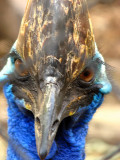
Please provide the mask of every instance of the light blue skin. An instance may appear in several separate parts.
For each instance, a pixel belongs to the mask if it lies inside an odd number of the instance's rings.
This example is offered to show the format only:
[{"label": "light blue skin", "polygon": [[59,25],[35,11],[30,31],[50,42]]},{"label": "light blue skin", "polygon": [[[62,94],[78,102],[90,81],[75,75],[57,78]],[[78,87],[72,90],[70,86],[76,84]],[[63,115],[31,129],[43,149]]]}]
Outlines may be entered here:
[{"label": "light blue skin", "polygon": [[[8,76],[7,75],[14,73],[15,69],[14,60],[10,57],[9,57],[6,64],[3,68],[0,73],[0,82],[2,82],[8,79]],[[15,52],[16,43],[16,41],[10,51],[10,53],[14,50]]]},{"label": "light blue skin", "polygon": [[[108,79],[106,73],[106,68],[104,64],[102,64],[100,66],[100,72],[101,70],[100,74],[97,75],[96,80],[96,84],[102,84],[103,87],[100,89],[100,92],[104,93],[102,94],[107,94],[111,92],[112,91],[112,87],[111,84]],[[96,46],[96,54],[93,59],[97,59],[98,58],[104,63],[104,59],[100,53],[99,52]]]},{"label": "light blue skin", "polygon": [[[94,96],[92,103],[90,105],[83,108],[79,108],[77,112],[76,116],[72,116],[72,120],[74,125],[72,125],[70,129],[66,130],[64,120],[63,121],[56,136],[56,138],[53,144],[49,154],[46,159],[47,160],[68,160],[70,157],[70,160],[84,160],[85,158],[85,145],[86,141],[85,139],[87,134],[89,121],[91,120],[96,110],[101,104],[103,102],[103,98],[102,94],[105,94],[111,92],[112,87],[108,79],[107,78],[105,71],[105,65],[101,64],[99,65],[100,72],[96,78],[95,81],[96,84],[101,84],[104,86],[100,89],[98,94]],[[23,114],[20,110],[18,106],[25,107],[24,103],[25,105],[24,99],[20,100],[15,97],[12,92],[12,85],[7,83],[4,87],[4,93],[8,102],[8,132],[9,138],[7,156],[7,160],[40,160],[37,154],[36,144],[35,141],[34,120],[30,118],[30,117]],[[0,82],[1,82],[6,79],[7,79],[7,74],[11,74],[14,70],[15,69],[13,61],[10,57],[9,57],[6,65],[0,73]],[[96,48],[96,54],[93,59],[99,58],[103,61],[104,61],[103,57],[101,55]],[[82,114],[82,119],[81,117]]]}]

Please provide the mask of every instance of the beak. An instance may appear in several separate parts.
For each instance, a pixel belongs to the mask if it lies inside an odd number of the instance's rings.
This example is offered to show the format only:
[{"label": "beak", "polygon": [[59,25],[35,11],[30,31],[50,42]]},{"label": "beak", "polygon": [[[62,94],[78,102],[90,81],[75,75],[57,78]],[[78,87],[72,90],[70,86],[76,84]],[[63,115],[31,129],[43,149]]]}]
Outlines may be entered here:
[{"label": "beak", "polygon": [[44,160],[46,156],[47,156],[49,152],[56,134],[59,124],[60,123],[58,118],[56,114],[57,114],[56,111],[57,106],[56,106],[58,98],[60,89],[59,88],[56,84],[55,84],[50,83],[45,86],[42,94],[39,94],[38,103],[39,108],[38,109],[35,114],[35,132],[36,140],[37,150],[38,154],[41,159],[42,160]]}]

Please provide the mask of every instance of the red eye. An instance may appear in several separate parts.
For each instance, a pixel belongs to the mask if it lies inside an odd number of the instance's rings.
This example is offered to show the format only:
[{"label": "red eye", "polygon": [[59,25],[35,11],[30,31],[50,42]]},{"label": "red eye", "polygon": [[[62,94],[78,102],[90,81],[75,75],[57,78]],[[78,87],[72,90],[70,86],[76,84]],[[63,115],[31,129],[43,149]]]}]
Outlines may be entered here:
[{"label": "red eye", "polygon": [[90,82],[94,77],[94,73],[93,69],[89,68],[86,68],[80,75],[80,79],[86,82]]},{"label": "red eye", "polygon": [[20,76],[24,76],[28,75],[28,72],[25,68],[23,63],[20,59],[16,59],[15,62],[15,68],[17,72]]}]

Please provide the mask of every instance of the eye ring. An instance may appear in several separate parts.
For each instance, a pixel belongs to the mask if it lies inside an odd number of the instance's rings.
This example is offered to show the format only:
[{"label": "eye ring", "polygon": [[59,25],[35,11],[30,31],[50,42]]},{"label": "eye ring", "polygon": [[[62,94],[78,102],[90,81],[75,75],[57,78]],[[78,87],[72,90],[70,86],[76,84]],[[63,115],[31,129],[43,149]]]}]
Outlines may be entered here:
[{"label": "eye ring", "polygon": [[29,73],[27,69],[26,69],[24,64],[22,60],[20,59],[16,59],[15,62],[15,69],[18,74],[22,77],[27,76]]},{"label": "eye ring", "polygon": [[95,74],[93,68],[85,68],[81,74],[80,75],[80,79],[85,82],[91,82],[94,78]]}]

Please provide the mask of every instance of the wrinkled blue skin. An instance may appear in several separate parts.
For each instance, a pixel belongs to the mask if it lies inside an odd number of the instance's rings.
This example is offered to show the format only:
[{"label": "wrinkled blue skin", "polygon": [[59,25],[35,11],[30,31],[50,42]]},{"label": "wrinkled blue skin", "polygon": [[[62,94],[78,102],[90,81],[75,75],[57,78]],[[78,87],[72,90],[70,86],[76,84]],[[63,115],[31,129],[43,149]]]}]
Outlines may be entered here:
[{"label": "wrinkled blue skin", "polygon": [[[96,109],[100,106],[103,101],[103,94],[109,93],[112,89],[110,84],[108,80],[107,79],[106,75],[104,75],[104,67],[99,68],[103,73],[102,80],[100,77],[96,78],[96,84],[102,84],[103,86],[100,90],[98,94],[94,96],[92,103],[88,106],[81,108],[77,111],[79,113],[76,115],[72,116],[72,121],[74,125],[73,125],[68,129],[67,130],[65,126],[64,119],[57,133],[56,137],[49,154],[45,160],[69,160],[67,159],[74,160],[84,160],[85,158],[85,147],[86,137],[88,129],[88,124],[91,119],[96,111]],[[4,87],[4,93],[8,102],[8,132],[9,138],[7,154],[7,160],[40,160],[37,153],[35,138],[34,124],[34,120],[31,117],[27,116],[21,112],[18,106],[23,105],[24,105],[24,100],[20,100],[15,97],[12,92],[12,85],[7,83]],[[1,72],[6,71],[6,70],[10,73],[11,73],[10,64],[9,62],[0,73],[0,80],[1,82],[5,75]],[[102,58],[98,51],[96,51],[96,53],[95,57],[102,59]],[[14,70],[14,65],[12,62],[11,65]]]},{"label": "wrinkled blue skin", "polygon": [[[9,107],[8,108],[8,117],[9,115],[8,124],[8,134],[10,138],[8,145],[7,158],[7,160],[23,160],[24,157],[21,157],[21,155],[27,157],[25,160],[40,160],[40,159],[37,154],[36,146],[35,141],[34,122],[35,121],[28,116],[25,116],[19,109],[16,104],[18,101],[18,99],[16,103],[16,99],[11,90],[12,86],[13,85],[5,85],[4,87],[4,91],[6,98],[7,98]],[[82,109],[78,109],[78,113],[84,112],[81,118],[73,116],[73,122],[77,121],[74,126],[72,126],[69,130],[65,130],[64,121],[60,128],[52,147],[50,152],[46,159],[47,160],[51,160],[49,159],[56,160],[68,160],[70,157],[70,160],[84,160],[85,158],[85,140],[87,133],[88,127],[88,123],[92,118],[92,117],[96,110],[101,104],[103,100],[103,96],[100,92],[99,94],[94,96],[92,103],[88,106]]]}]

